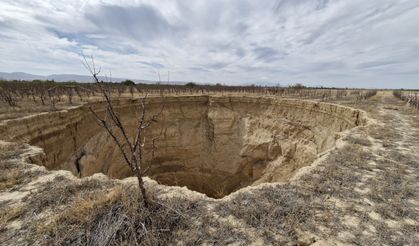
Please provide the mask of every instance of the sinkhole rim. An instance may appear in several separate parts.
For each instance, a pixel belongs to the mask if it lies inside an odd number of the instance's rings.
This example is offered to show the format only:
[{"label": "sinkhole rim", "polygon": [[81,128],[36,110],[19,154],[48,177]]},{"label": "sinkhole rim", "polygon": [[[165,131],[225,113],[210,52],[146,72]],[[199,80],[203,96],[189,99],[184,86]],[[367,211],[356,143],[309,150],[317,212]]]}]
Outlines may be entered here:
[{"label": "sinkhole rim", "polygon": [[[225,96],[188,96],[184,97],[177,97],[171,102],[183,103],[190,106],[192,102],[202,103],[206,107],[223,107],[227,108],[235,103],[255,107],[256,109],[252,109],[253,115],[245,110],[237,115],[241,116],[251,114],[249,115],[256,117],[260,111],[264,111],[266,106],[270,111],[265,115],[263,115],[264,119],[256,119],[255,122],[260,123],[266,121],[268,122],[271,116],[268,113],[276,112],[275,107],[286,106],[278,111],[283,113],[287,117],[294,117],[291,111],[303,111],[303,115],[298,116],[304,121],[305,119],[306,121],[304,113],[320,112],[325,115],[330,114],[329,117],[336,121],[342,121],[344,124],[335,132],[339,132],[346,128],[351,128],[355,126],[349,127],[345,125],[355,124],[356,125],[359,120],[357,115],[353,120],[355,110],[359,115],[359,110],[349,108],[349,114],[344,110],[348,111],[348,107],[334,104],[322,103],[298,99],[266,98],[261,97]],[[200,187],[197,188],[193,186],[202,186],[202,182],[197,185],[190,185],[190,180],[185,182],[177,183],[172,180],[168,180],[162,173],[157,172],[145,175],[163,185],[170,186],[185,186],[190,190],[201,193],[209,197],[216,198],[221,198],[227,196],[231,193],[251,185],[257,180],[253,174],[253,172],[259,172],[257,178],[261,177],[260,170],[264,171],[268,166],[264,166],[256,170],[246,170],[252,173],[251,175],[241,173],[232,175],[232,174],[223,176],[223,172],[217,173],[218,169],[211,175],[216,176],[211,182],[218,185],[222,179],[234,179],[233,185],[229,184],[228,192],[220,192],[224,195],[217,195],[209,194],[214,192],[218,189],[217,187],[213,188],[211,192],[207,192]],[[212,179],[206,172],[191,168],[187,168],[185,169],[176,171],[171,173],[167,172],[165,173],[174,176],[179,176],[181,177],[186,175],[193,176],[199,180]],[[255,146],[249,148],[253,154],[252,165],[260,164],[262,162],[273,161],[269,158],[265,157],[260,160],[256,155],[260,154],[262,148],[264,152],[275,148],[265,143],[265,147]],[[114,177],[107,171],[96,171],[95,172],[87,175],[79,175],[79,177],[91,176],[95,173],[102,173],[110,178],[121,179],[134,176],[132,174],[127,176]],[[289,147],[280,145],[281,156],[289,156]],[[65,116],[65,114],[71,114],[80,109],[86,109],[86,106],[82,106],[75,109],[67,110],[66,113],[60,112],[57,114],[63,114],[60,116]],[[223,111],[221,113],[212,115],[212,120],[222,120],[219,122],[223,123],[222,119]],[[66,135],[65,130],[67,126],[70,128],[74,126],[66,122],[64,118],[63,122],[65,127],[59,130],[62,131],[64,136]],[[128,105],[123,102],[131,102],[134,100],[128,99],[117,103],[122,108]],[[258,183],[262,183],[283,182],[281,181],[265,179]],[[75,122],[82,122],[87,115],[85,111],[83,117],[76,118]],[[311,163],[317,159],[317,155],[316,158],[311,158],[306,164],[311,165]],[[52,168],[53,169],[71,170],[71,168],[62,167]],[[163,98],[150,98],[158,103]],[[287,109],[288,105],[295,106],[295,108]],[[47,155],[49,155],[48,148],[44,148]],[[213,124],[212,128],[218,128],[217,124]],[[235,155],[241,155],[241,153],[236,151]],[[38,145],[42,145],[42,141],[38,141]],[[298,122],[290,120],[292,124]],[[186,102],[181,100],[187,98]],[[76,151],[70,153],[72,156]],[[248,156],[248,153],[243,155],[244,156]],[[340,112],[344,115],[339,115]],[[301,166],[296,169],[299,170]],[[349,118],[348,121],[345,117]],[[93,103],[96,105],[99,103]],[[327,112],[328,110],[332,112]]]}]

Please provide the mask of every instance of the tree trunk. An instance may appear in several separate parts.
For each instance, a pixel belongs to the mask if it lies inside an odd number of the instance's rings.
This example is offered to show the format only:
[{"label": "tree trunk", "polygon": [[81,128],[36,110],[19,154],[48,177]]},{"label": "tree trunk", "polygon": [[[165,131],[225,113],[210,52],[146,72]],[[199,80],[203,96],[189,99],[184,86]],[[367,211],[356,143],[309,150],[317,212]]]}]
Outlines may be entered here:
[{"label": "tree trunk", "polygon": [[144,182],[140,173],[138,169],[137,170],[136,174],[139,186],[141,197],[142,195],[144,206],[148,208],[149,204],[148,199],[146,192],[146,190],[144,186]]}]

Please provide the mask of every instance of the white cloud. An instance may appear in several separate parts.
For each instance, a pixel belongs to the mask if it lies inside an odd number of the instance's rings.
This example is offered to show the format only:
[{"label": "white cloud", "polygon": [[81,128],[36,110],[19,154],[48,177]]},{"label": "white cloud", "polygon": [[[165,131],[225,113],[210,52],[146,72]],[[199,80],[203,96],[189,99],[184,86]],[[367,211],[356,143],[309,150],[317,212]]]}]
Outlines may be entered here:
[{"label": "white cloud", "polygon": [[241,0],[223,1],[219,0],[137,1],[95,1],[45,1],[3,0],[0,4],[0,56],[0,67],[4,72],[21,71],[39,74],[62,73],[87,74],[80,62],[80,52],[93,55],[105,71],[112,71],[114,77],[156,79],[156,70],[165,74],[169,69],[173,80],[190,80],[206,82],[254,83],[260,81],[269,81],[283,84],[301,82],[311,85],[381,87],[419,87],[419,30],[416,26],[419,21],[419,2],[403,0],[373,0],[369,1],[353,0],[285,0],[247,1]]}]

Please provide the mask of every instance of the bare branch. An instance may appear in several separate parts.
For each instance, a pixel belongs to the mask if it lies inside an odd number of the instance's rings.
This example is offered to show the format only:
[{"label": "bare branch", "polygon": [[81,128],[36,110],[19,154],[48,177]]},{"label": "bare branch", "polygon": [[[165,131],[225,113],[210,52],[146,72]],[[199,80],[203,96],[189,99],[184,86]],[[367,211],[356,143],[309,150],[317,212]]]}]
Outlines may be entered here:
[{"label": "bare branch", "polygon": [[[143,171],[144,163],[144,151],[146,140],[145,130],[157,121],[158,116],[162,113],[163,107],[157,114],[153,115],[150,119],[146,120],[146,102],[147,94],[142,99],[141,97],[140,108],[141,112],[137,119],[136,128],[136,132],[131,142],[120,117],[117,113],[111,99],[111,92],[106,89],[104,83],[99,80],[98,76],[100,72],[100,67],[97,71],[93,57],[91,57],[91,63],[88,62],[86,56],[83,56],[83,64],[90,73],[104,98],[105,107],[104,114],[104,118],[101,118],[96,111],[92,107],[88,107],[98,124],[107,131],[120,150],[125,161],[132,171],[137,177],[139,187],[143,200],[145,206],[148,206],[148,200],[143,180],[142,178],[145,172]],[[152,138],[151,160],[154,159],[155,151],[155,144],[156,138]],[[150,162],[146,171],[151,167],[151,161]],[[117,137],[122,135],[122,140]]]}]

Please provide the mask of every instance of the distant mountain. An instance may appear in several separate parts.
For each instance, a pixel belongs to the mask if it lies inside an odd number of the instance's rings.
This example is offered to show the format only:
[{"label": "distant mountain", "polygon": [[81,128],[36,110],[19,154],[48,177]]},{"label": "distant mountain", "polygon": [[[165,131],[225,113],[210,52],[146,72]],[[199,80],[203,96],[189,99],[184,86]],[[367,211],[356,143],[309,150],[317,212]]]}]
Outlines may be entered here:
[{"label": "distant mountain", "polygon": [[[54,74],[46,76],[35,75],[22,72],[18,72],[8,73],[0,72],[0,77],[1,79],[10,80],[25,80],[29,81],[36,80],[53,80],[59,82],[77,81],[78,82],[93,82],[92,76],[83,75],[69,74]],[[126,78],[112,78],[112,81],[116,82],[120,82],[121,81],[126,80]],[[106,79],[103,75],[98,78],[105,81]]]},{"label": "distant mountain", "polygon": [[45,76],[41,76],[29,74],[21,72],[7,73],[0,72],[0,79],[9,80],[34,80],[41,79],[39,80],[45,79]]},{"label": "distant mountain", "polygon": [[[22,72],[16,72],[10,73],[0,72],[0,79],[9,80],[24,80],[28,81],[37,80],[53,80],[59,82],[66,82],[70,81],[83,82],[93,82],[92,76],[83,75],[69,74],[54,74],[46,76],[35,75]],[[144,83],[148,84],[157,83],[158,81],[145,80],[139,79],[130,79],[137,83]],[[112,82],[120,82],[129,78],[112,78]],[[172,81],[168,84],[184,84],[187,82],[179,81]],[[100,80],[107,81],[106,77],[102,76],[98,76]],[[161,82],[166,84],[168,83],[163,81]]]}]

